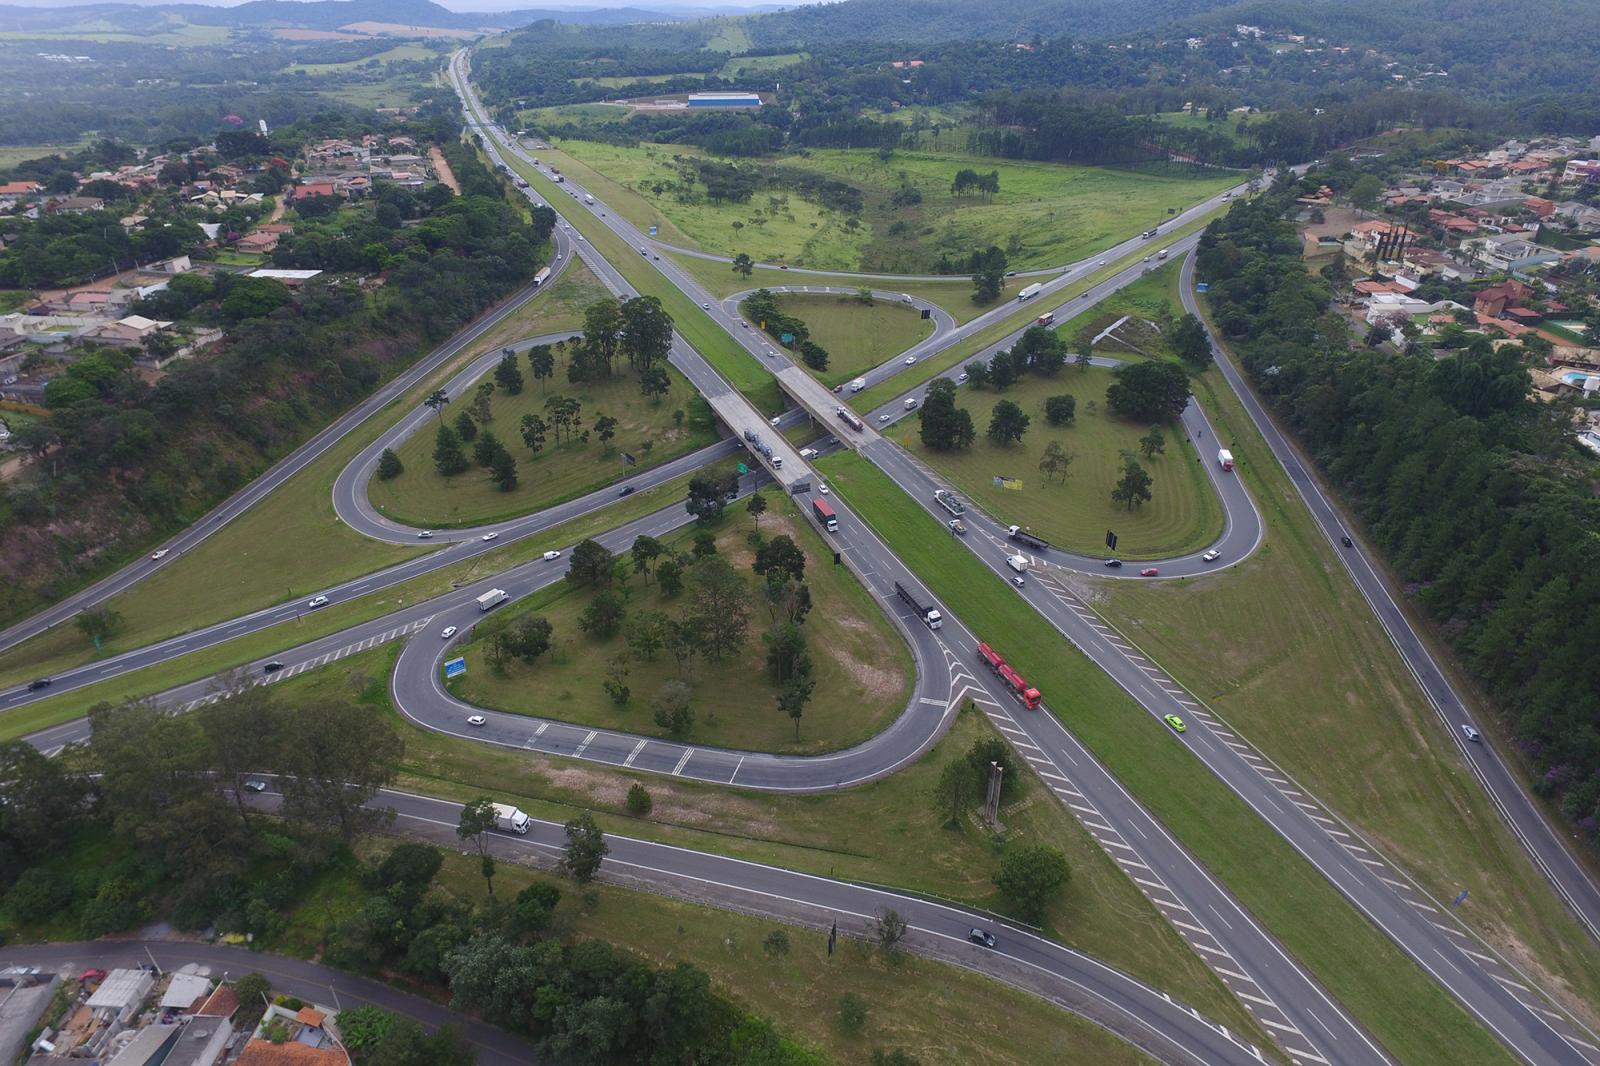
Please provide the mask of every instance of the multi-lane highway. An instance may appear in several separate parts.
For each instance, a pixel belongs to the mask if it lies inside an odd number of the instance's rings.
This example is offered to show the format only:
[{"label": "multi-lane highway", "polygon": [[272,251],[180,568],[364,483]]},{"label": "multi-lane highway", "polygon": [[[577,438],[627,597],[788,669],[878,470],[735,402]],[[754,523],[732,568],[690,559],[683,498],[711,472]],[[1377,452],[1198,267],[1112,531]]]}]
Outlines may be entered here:
[{"label": "multi-lane highway", "polygon": [[[882,777],[928,748],[962,698],[978,702],[1047,783],[1295,1058],[1305,1061],[1385,1061],[1381,1051],[1050,714],[1027,713],[990,691],[970,655],[977,639],[947,608],[945,629],[931,634],[894,603],[892,584],[917,581],[841,500],[837,544],[848,563],[898,620],[918,660],[918,686],[910,705],[887,731],[853,750],[804,759],[694,747],[474,709],[455,700],[439,683],[439,663],[451,646],[436,635],[447,624],[467,631],[478,613],[471,599],[492,584],[521,597],[559,578],[563,564],[538,560],[434,599],[273,656],[289,664],[279,678],[390,640],[408,638],[391,683],[396,705],[426,727],[490,742],[743,787],[813,791]],[[1192,726],[1182,743],[1526,1062],[1596,1062],[1584,1035],[1522,983],[1495,971],[1495,960],[1381,858],[1354,840],[1327,811],[1106,626],[1052,574],[1056,568],[1106,573],[1097,559],[1035,550],[1036,578],[1016,592],[1153,714],[1182,713]],[[823,419],[838,400],[740,320],[735,299],[715,302],[671,260],[650,256],[646,261],[699,303],[757,359],[774,369],[789,393]],[[275,625],[306,609],[298,603],[271,608],[60,676],[56,692]],[[351,526],[388,541],[412,541],[417,532],[373,512],[364,489],[381,448],[424,426],[431,413],[421,409],[405,417],[339,475],[334,505]],[[1193,556],[1161,562],[1162,577],[1195,574],[1245,558],[1261,541],[1261,520],[1240,479],[1205,465],[1227,516],[1217,564]],[[840,434],[930,510],[938,478],[874,428],[906,413],[903,395],[870,413],[867,432]],[[330,591],[333,599],[359,595],[493,549],[477,529],[439,535],[450,546]],[[735,428],[766,424],[700,356],[679,339],[672,360]],[[1073,314],[1143,273],[1137,261],[1070,300],[1058,292],[1104,265],[1085,261],[1050,281],[1034,306]],[[1003,555],[1016,549],[999,522],[969,508],[967,545],[1004,581]],[[485,529],[524,537],[612,501],[615,486],[564,506]],[[910,351],[915,363],[1015,311],[1009,304],[958,328],[948,317],[935,320],[935,334]],[[600,540],[619,551],[641,532],[659,535],[686,522],[684,511],[673,508],[619,527]],[[739,447],[728,441],[637,476],[642,485],[658,483]],[[577,206],[639,248],[650,241],[609,211],[575,197]],[[580,239],[580,253],[613,292],[630,293],[626,280]],[[82,735],[83,723],[68,723],[33,738],[47,750]],[[532,160],[478,118],[492,159],[503,149],[530,166]],[[496,351],[464,369],[446,388],[460,392],[499,358]],[[1250,410],[1285,466],[1295,457],[1258,408]],[[1196,441],[1215,439],[1197,405],[1190,405],[1183,427]],[[779,475],[793,486],[808,470],[792,449],[779,445],[787,464]],[[180,707],[208,697],[203,681],[165,696]],[[468,337],[411,371],[416,381],[474,338]],[[459,56],[451,70],[470,110],[476,110]],[[1524,840],[1572,863],[1553,836],[1541,846],[1528,827]],[[905,370],[899,358],[870,372],[875,383]],[[1136,240],[1103,255],[1106,261],[1151,245]],[[1332,508],[1317,494],[1330,537],[1339,528]],[[0,697],[0,709],[35,698],[15,691]],[[323,450],[358,420],[317,437]],[[1568,901],[1591,887],[1578,870]],[[1254,401],[1235,373],[1229,378],[1249,407]],[[1169,245],[1177,255],[1193,246],[1193,237]],[[1314,482],[1289,467],[1303,493]],[[1415,638],[1389,599],[1399,630]],[[571,229],[558,235],[571,260]],[[132,566],[117,589],[143,576]],[[485,726],[466,725],[472,713],[484,713]],[[1020,330],[980,354],[1013,343]],[[242,493],[223,508],[248,506]]]}]

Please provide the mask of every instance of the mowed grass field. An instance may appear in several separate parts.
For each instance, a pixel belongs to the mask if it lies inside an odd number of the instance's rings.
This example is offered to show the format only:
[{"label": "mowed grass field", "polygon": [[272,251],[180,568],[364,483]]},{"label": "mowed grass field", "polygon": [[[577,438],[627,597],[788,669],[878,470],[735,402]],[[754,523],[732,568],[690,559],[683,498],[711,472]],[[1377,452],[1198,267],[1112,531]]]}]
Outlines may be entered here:
[{"label": "mowed grass field", "polygon": [[1454,913],[1551,989],[1592,1026],[1600,1024],[1600,956],[1517,844],[1462,761],[1448,735],[1326,540],[1217,370],[1197,380],[1196,394],[1225,436],[1268,524],[1267,542],[1251,560],[1180,589],[1129,582],[1093,582],[1085,594],[1098,610],[1165,670],[1206,701],[1230,725],[1351,822],[1441,901],[1467,889],[1472,894]]},{"label": "mowed grass field", "polygon": [[[1150,427],[1117,418],[1107,412],[1103,394],[1113,379],[1109,369],[1069,367],[1052,379],[1030,375],[1007,390],[959,388],[956,403],[971,413],[978,437],[970,449],[940,453],[922,446],[915,417],[903,419],[888,434],[952,484],[956,491],[1002,521],[1019,525],[1068,551],[1101,553],[1106,529],[1114,529],[1120,538],[1116,554],[1130,559],[1159,558],[1190,551],[1215,539],[1222,531],[1223,513],[1201,469],[1200,457],[1177,424],[1163,427],[1167,451],[1152,458],[1136,457],[1152,477],[1152,500],[1131,512],[1109,497],[1122,472],[1121,449],[1136,450]],[[1030,425],[1021,443],[1000,447],[985,437],[993,406],[1002,400],[1013,400],[1031,417]],[[1047,483],[1037,464],[1050,441],[1056,441],[1076,457],[1065,480]],[[1050,426],[1043,413],[1045,398],[1064,393],[1077,397],[1075,423],[1060,427]],[[1025,486],[1018,492],[993,485],[995,476],[1020,478]],[[1086,409],[1091,400],[1098,406],[1092,413]]]},{"label": "mowed grass field", "polygon": [[1510,1063],[1512,1057],[1429,975],[1414,963],[1193,754],[1189,745],[1143,708],[1008,587],[932,516],[871,464],[850,453],[837,453],[818,461],[836,491],[927,584],[930,592],[980,635],[997,634],[1004,654],[1043,693],[1047,707],[1106,765],[1108,769],[1399,1062]]},{"label": "mowed grass field", "polygon": [[422,549],[388,544],[362,536],[340,522],[333,510],[331,492],[338,473],[373,438],[479,354],[525,337],[580,327],[582,308],[605,291],[581,263],[573,263],[555,284],[543,290],[386,409],[355,430],[279,488],[189,552],[166,559],[158,572],[106,603],[123,617],[122,629],[106,643],[100,656],[71,624],[60,625],[0,654],[0,686],[138,647],[258,608],[289,600],[412,557]]},{"label": "mowed grass field", "polygon": [[300,63],[285,68],[287,73],[298,73],[302,71],[309,75],[343,73],[383,66],[396,61],[411,61],[437,57],[442,58],[445,53],[418,43],[404,43],[362,59],[335,63],[312,64]]},{"label": "mowed grass field", "polygon": [[893,358],[933,333],[933,322],[920,318],[920,313],[912,307],[898,302],[879,299],[869,306],[853,296],[821,294],[779,294],[778,303],[782,310],[801,319],[809,329],[811,340],[829,352],[828,368],[821,372],[814,371],[796,358],[796,363],[830,386],[852,379],[862,372]]},{"label": "mowed grass field", "polygon": [[[1064,852],[1073,874],[1047,912],[1044,934],[1146,981],[1266,1049],[1272,1043],[1241,1005],[1063,806],[1049,800],[1042,781],[1029,772],[1022,796],[1002,809],[1003,837],[997,838],[973,815],[950,827],[947,811],[929,798],[941,770],[980,740],[999,736],[981,713],[955,713],[947,731],[925,756],[883,779],[849,790],[805,796],[743,790],[492,746],[421,730],[396,713],[391,720],[407,743],[396,787],[463,801],[483,794],[485,782],[493,782],[496,797],[541,818],[562,822],[590,810],[605,830],[827,876],[901,887],[981,908],[998,909],[1002,903],[993,881],[1002,845],[1047,844]],[[284,681],[275,691],[295,694],[363,692],[363,698],[391,710],[386,683],[397,649],[387,646]],[[653,796],[653,811],[642,819],[626,814],[626,793],[637,782]]]},{"label": "mowed grass field", "polygon": [[[716,441],[716,431],[695,390],[674,368],[667,367],[673,386],[666,396],[647,398],[640,393],[637,376],[625,371],[606,381],[574,386],[566,384],[567,350],[559,348],[555,378],[536,385],[523,352],[516,354],[525,380],[524,390],[515,396],[497,387],[490,404],[493,420],[478,430],[493,432],[517,460],[518,485],[503,493],[478,465],[450,478],[440,474],[432,459],[438,418],[425,423],[396,449],[404,467],[403,473],[387,481],[374,477],[368,484],[369,499],[386,517],[413,525],[446,527],[479,524],[542,510]],[[539,453],[530,452],[520,437],[520,419],[527,413],[550,421],[544,403],[557,395],[581,401],[583,426],[590,428],[601,414],[618,419],[615,439],[605,446],[593,436],[588,444],[569,438],[556,445],[552,431]],[[473,391],[469,388],[443,411],[445,424],[452,425]],[[631,467],[622,456],[631,453],[638,462]],[[682,424],[675,424],[673,414],[683,412]],[[479,381],[493,381],[493,369]],[[472,445],[464,446],[470,458]]]},{"label": "mowed grass field", "polygon": [[[964,257],[974,249],[997,245],[1006,250],[1010,268],[1027,269],[1060,265],[1091,254],[1168,218],[1168,208],[1182,209],[1240,181],[1233,172],[1153,174],[1145,172],[985,158],[959,153],[896,151],[885,161],[875,152],[831,149],[811,151],[802,164],[878,194],[870,198],[866,218],[873,232],[867,260],[875,269],[912,270],[919,261],[924,269],[947,253],[952,260]],[[1000,192],[989,201],[974,195],[953,196],[950,183],[961,169],[998,173]],[[900,208],[887,200],[903,183],[915,187],[922,196],[921,204]]]},{"label": "mowed grass field", "polygon": [[816,268],[857,270],[868,235],[863,229],[852,231],[845,226],[845,216],[787,190],[759,190],[747,203],[714,202],[704,197],[704,186],[692,179],[693,197],[686,203],[678,197],[685,184],[676,157],[695,162],[711,158],[689,145],[643,143],[634,148],[566,138],[550,151],[539,153],[541,162],[551,162],[640,229],[657,226],[660,240],[729,256],[743,251],[762,261],[785,261]]},{"label": "mowed grass field", "polygon": [[[803,624],[816,670],[816,690],[802,717],[797,742],[793,722],[776,704],[777,687],[768,677],[764,636],[772,626],[762,579],[749,568],[754,554],[744,539],[755,526],[737,503],[716,527],[719,552],[748,583],[752,611],[743,649],[719,662],[698,659],[689,675],[694,723],[683,737],[688,743],[751,750],[807,754],[844,748],[877,734],[905,708],[914,672],[905,642],[870,596],[845,569],[832,566],[831,549],[822,543],[791,502],[768,492],[772,508],[759,522],[763,536],[790,535],[807,554],[806,578],[815,604]],[[577,620],[594,596],[564,583],[515,605],[515,614],[544,615],[554,625],[554,647],[532,665],[508,660],[502,677],[495,672],[479,642],[463,646],[469,672],[451,685],[460,697],[477,704],[613,730],[668,736],[654,721],[649,701],[664,682],[681,676],[672,657],[663,650],[653,662],[633,660],[626,682],[633,694],[628,704],[617,707],[603,690],[607,661],[629,649],[623,636],[598,641],[581,631]],[[629,616],[648,609],[676,617],[688,605],[689,590],[670,600],[640,577],[631,577],[623,590]],[[672,550],[686,553],[692,531],[672,538]]]}]

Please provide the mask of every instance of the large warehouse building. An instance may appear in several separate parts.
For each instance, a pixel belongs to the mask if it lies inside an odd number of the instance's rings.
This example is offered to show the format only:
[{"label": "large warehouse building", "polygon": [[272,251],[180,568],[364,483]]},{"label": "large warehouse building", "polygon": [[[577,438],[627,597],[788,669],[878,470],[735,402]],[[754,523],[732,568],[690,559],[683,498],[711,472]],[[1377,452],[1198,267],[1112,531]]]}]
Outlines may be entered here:
[{"label": "large warehouse building", "polygon": [[752,92],[689,93],[686,104],[692,108],[715,108],[758,107],[763,106],[759,94]]}]

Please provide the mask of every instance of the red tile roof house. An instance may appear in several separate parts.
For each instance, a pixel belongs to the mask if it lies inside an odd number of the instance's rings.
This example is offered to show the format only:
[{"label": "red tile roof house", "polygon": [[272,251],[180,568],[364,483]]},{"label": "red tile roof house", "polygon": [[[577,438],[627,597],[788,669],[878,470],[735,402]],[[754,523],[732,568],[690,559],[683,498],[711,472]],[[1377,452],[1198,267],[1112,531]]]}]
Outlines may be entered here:
[{"label": "red tile roof house", "polygon": [[324,196],[333,197],[337,195],[337,191],[334,181],[310,181],[294,188],[294,198],[302,198],[316,196]]},{"label": "red tile roof house", "polygon": [[236,251],[247,253],[269,253],[275,250],[279,243],[279,235],[275,233],[252,232],[241,237],[233,246]]},{"label": "red tile roof house", "polygon": [[1527,285],[1513,279],[1484,288],[1474,298],[1473,307],[1476,314],[1497,319],[1507,307],[1516,306],[1528,298],[1531,291]]},{"label": "red tile roof house", "polygon": [[1555,212],[1556,206],[1555,202],[1541,197],[1530,196],[1523,202],[1529,211],[1541,219],[1548,218]]}]

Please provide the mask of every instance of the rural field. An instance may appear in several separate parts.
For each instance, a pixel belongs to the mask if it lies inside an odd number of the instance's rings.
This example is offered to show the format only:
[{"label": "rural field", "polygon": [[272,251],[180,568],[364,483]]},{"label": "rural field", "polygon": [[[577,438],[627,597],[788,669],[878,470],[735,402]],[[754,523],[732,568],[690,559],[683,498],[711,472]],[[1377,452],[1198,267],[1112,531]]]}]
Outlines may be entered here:
[{"label": "rural field", "polygon": [[[970,411],[979,437],[970,449],[948,452],[933,451],[921,445],[916,417],[905,418],[888,433],[953,485],[959,493],[1001,521],[1018,524],[1066,550],[1094,554],[1102,551],[1104,532],[1113,528],[1119,535],[1118,555],[1132,559],[1164,557],[1193,550],[1215,539],[1222,530],[1222,512],[1200,466],[1200,457],[1177,425],[1164,427],[1166,453],[1137,459],[1151,475],[1153,499],[1131,512],[1109,498],[1122,470],[1121,450],[1137,450],[1149,427],[1117,418],[1105,411],[1104,394],[1113,377],[1108,369],[1068,367],[1053,379],[1030,375],[1005,391],[958,389],[957,405]],[[1022,442],[1003,448],[984,437],[992,407],[1004,398],[1020,405],[1032,420]],[[1066,479],[1047,483],[1037,464],[1051,440],[1077,456]],[[1076,420],[1065,427],[1050,426],[1043,413],[1045,398],[1065,393],[1077,398]],[[992,481],[997,475],[1021,479],[1025,487],[1020,491],[998,488]]]},{"label": "rural field", "polygon": [[[374,479],[368,484],[369,499],[386,517],[413,525],[451,527],[496,521],[547,508],[716,441],[717,435],[708,409],[682,375],[668,367],[672,388],[665,396],[646,398],[640,391],[637,377],[629,373],[579,386],[567,385],[565,348],[556,348],[556,378],[535,384],[523,352],[516,353],[525,382],[522,393],[513,395],[497,387],[490,405],[494,418],[478,432],[492,431],[516,458],[518,485],[508,493],[500,490],[480,466],[450,477],[441,476],[432,459],[438,418],[427,422],[395,449],[405,470],[391,480]],[[556,444],[552,435],[539,453],[530,453],[520,437],[519,422],[527,413],[551,421],[544,405],[554,396],[580,400],[583,425],[590,428],[598,416],[617,418],[616,439],[608,443],[567,438]],[[444,424],[451,425],[469,402],[471,387],[442,411]],[[492,370],[478,381],[494,380]]]},{"label": "rural field", "polygon": [[[956,152],[897,151],[887,160],[865,150],[819,150],[771,161],[770,165],[823,173],[861,189],[866,205],[858,227],[849,227],[846,217],[781,186],[760,188],[746,203],[710,201],[693,169],[707,156],[691,146],[644,143],[632,148],[568,138],[545,154],[637,227],[657,226],[661,240],[723,255],[746,253],[757,259],[822,269],[910,272],[929,272],[943,255],[962,260],[972,251],[996,244],[1006,249],[1012,267],[1027,269],[1061,264],[1091,254],[1167,217],[1169,207],[1180,210],[1238,181],[1233,172],[1164,174],[980,158]],[[1001,191],[991,199],[951,195],[951,180],[960,169],[997,172]],[[914,187],[923,199],[916,205],[896,205],[889,200],[903,184]],[[740,161],[739,167],[767,168],[769,163]],[[603,109],[607,118],[620,117],[615,108]]]},{"label": "rural field", "polygon": [[810,330],[810,339],[828,352],[830,357],[826,371],[816,372],[796,358],[796,363],[829,386],[844,382],[894,357],[933,332],[932,321],[921,319],[919,311],[905,304],[879,299],[869,306],[853,296],[791,293],[777,295],[779,306],[785,312],[801,319]]},{"label": "rural field", "polygon": [[[816,691],[803,716],[796,742],[794,723],[776,704],[777,687],[769,680],[763,635],[773,623],[761,579],[750,570],[754,555],[745,538],[758,525],[735,503],[716,528],[718,551],[747,582],[753,607],[743,650],[718,662],[696,660],[689,674],[694,722],[683,738],[692,743],[784,753],[813,753],[846,747],[875,735],[905,708],[913,671],[905,641],[849,572],[832,565],[829,551],[789,501],[769,492],[772,509],[758,523],[763,537],[789,534],[807,555],[805,574],[815,604],[803,623],[816,670]],[[544,616],[555,629],[552,649],[531,665],[510,659],[496,672],[481,641],[462,646],[469,672],[451,684],[457,695],[476,704],[603,728],[668,736],[653,720],[650,700],[665,681],[682,676],[673,657],[662,650],[650,662],[631,655],[625,683],[633,693],[628,704],[616,706],[602,688],[609,660],[630,648],[623,636],[597,640],[581,631],[578,620],[594,594],[563,583],[514,606],[514,616],[530,613]],[[693,594],[689,591],[667,598],[656,585],[632,575],[623,590],[629,617],[646,610],[677,616]],[[690,533],[682,533],[667,541],[674,553],[688,552]]]}]

